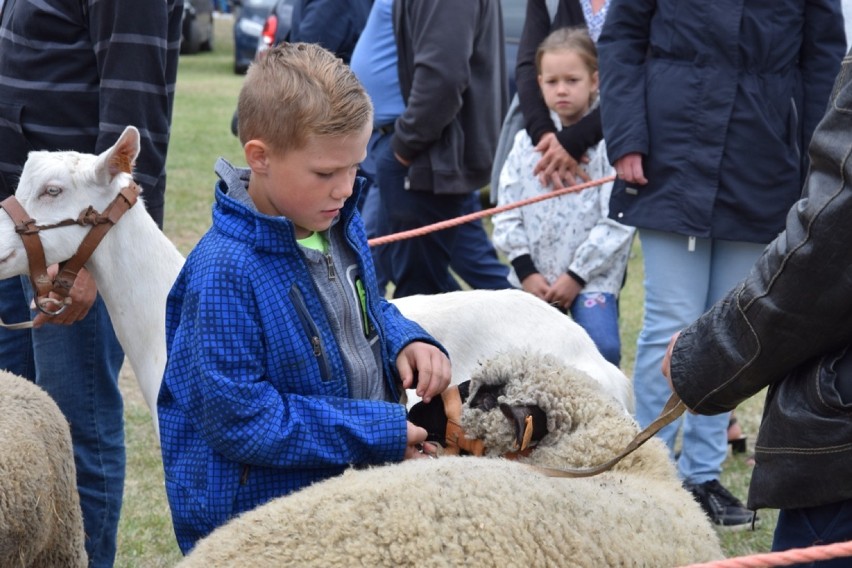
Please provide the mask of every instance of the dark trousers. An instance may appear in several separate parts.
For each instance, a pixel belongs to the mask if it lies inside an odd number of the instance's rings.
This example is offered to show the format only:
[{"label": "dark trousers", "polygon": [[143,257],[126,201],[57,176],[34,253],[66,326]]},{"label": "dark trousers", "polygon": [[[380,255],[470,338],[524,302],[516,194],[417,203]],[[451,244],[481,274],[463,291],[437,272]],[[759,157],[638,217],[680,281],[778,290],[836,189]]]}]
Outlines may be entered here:
[{"label": "dark trousers", "polygon": [[[780,510],[772,547],[773,551],[785,550],[852,540],[852,499],[823,506],[799,509]],[[847,556],[831,560],[794,565],[799,567],[842,568],[852,566],[852,558]]]}]

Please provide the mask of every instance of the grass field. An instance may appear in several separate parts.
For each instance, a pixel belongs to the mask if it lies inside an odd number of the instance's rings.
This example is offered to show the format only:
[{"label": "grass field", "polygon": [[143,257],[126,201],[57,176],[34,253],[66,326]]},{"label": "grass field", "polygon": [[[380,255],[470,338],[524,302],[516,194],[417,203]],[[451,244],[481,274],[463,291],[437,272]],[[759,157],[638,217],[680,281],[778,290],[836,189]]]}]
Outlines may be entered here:
[{"label": "grass field", "polygon": [[[228,128],[243,77],[233,75],[231,20],[216,19],[215,51],[181,58],[170,149],[167,165],[168,179],[165,232],[186,254],[209,225],[214,182],[213,165],[217,157],[223,156],[236,163],[243,163],[240,146]],[[125,366],[121,381],[125,398],[128,468],[124,504],[119,530],[119,547],[116,566],[150,568],[172,566],[181,558],[171,528],[163,483],[162,463],[147,409],[129,367]],[[636,245],[630,262],[629,275],[621,302],[624,367],[629,375],[633,365],[635,342],[642,316],[642,270],[639,249]],[[774,511],[762,511],[762,525],[755,532],[721,533],[724,547],[730,557],[769,550],[776,515]],[[736,495],[744,499],[751,471],[745,455],[730,456],[722,480]],[[756,398],[742,405],[737,413],[751,445],[757,432],[763,401]]]}]

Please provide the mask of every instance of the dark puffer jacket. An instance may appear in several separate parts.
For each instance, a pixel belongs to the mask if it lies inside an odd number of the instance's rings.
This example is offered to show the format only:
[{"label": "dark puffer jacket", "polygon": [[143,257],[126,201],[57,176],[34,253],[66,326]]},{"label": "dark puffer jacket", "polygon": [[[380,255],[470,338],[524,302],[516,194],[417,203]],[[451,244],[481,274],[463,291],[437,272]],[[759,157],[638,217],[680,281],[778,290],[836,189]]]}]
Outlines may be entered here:
[{"label": "dark puffer jacket", "polygon": [[697,237],[768,243],[783,229],[785,213],[800,195],[806,161],[802,155],[823,112],[845,48],[843,17],[838,0],[780,0],[771,2],[752,0],[686,1],[668,0],[612,0],[599,43],[603,128],[611,161],[633,152],[643,153],[648,184],[627,192],[623,181],[615,184],[609,216],[625,224]]}]

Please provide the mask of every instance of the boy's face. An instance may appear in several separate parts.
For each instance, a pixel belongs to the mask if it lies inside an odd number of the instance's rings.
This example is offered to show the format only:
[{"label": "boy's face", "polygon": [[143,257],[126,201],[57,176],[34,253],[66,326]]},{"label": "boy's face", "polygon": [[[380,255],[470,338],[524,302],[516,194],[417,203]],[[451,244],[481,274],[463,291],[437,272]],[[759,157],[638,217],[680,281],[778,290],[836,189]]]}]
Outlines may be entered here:
[{"label": "boy's face", "polygon": [[371,125],[367,124],[360,132],[339,136],[311,136],[303,147],[276,154],[267,153],[262,169],[254,167],[249,186],[249,193],[259,211],[269,216],[284,216],[294,223],[297,238],[305,238],[314,232],[326,230],[338,214],[345,201],[353,192],[354,180],[359,163],[366,158],[366,147],[371,134]]}]

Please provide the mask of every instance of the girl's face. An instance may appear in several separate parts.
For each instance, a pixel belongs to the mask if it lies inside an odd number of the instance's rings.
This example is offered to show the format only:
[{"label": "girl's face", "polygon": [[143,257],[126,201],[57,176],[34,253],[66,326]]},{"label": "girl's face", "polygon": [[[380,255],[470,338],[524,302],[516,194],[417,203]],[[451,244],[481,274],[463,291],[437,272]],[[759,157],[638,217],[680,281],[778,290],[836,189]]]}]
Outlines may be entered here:
[{"label": "girl's face", "polygon": [[558,114],[563,126],[568,126],[578,121],[589,109],[593,99],[593,94],[598,90],[598,73],[590,71],[580,56],[575,51],[562,50],[544,52],[541,59],[541,72],[537,79],[547,107]]}]

